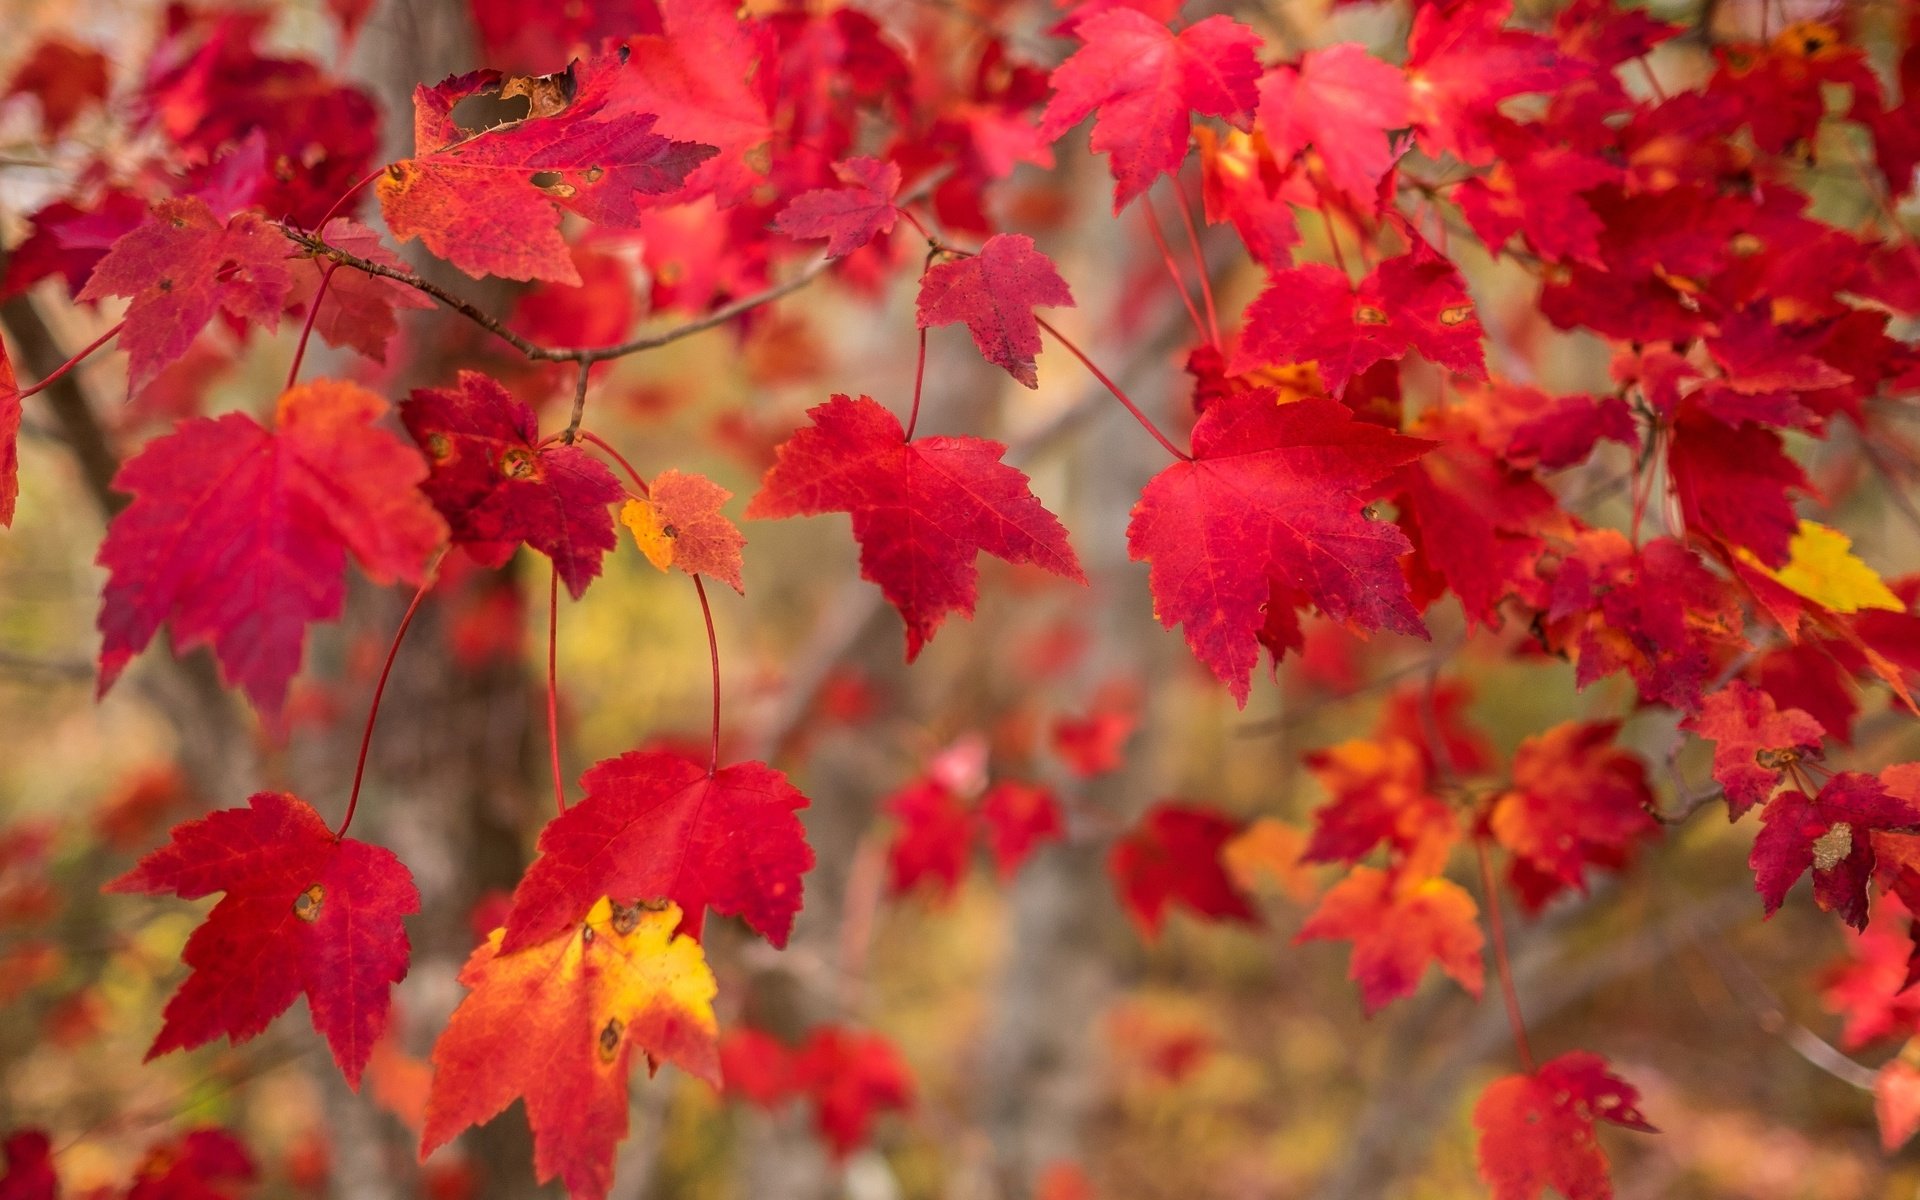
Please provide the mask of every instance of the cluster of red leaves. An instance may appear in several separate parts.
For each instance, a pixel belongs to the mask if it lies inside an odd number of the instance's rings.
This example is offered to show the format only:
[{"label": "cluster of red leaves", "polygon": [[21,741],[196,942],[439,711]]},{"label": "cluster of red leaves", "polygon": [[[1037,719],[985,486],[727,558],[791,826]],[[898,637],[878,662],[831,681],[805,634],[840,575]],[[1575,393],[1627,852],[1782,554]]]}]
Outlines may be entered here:
[{"label": "cluster of red leaves", "polygon": [[[1762,807],[1751,863],[1768,914],[1810,873],[1816,903],[1871,931],[1875,890],[1920,905],[1920,796],[1910,765],[1827,774],[1813,762],[1849,740],[1861,686],[1883,684],[1908,707],[1920,650],[1913,586],[1887,587],[1836,532],[1799,516],[1816,491],[1788,442],[1835,432],[1903,447],[1883,414],[1920,389],[1920,357],[1892,321],[1920,315],[1920,260],[1899,234],[1837,227],[1813,211],[1807,167],[1852,168],[1886,211],[1914,188],[1920,52],[1907,50],[1897,105],[1844,24],[1796,23],[1764,41],[1716,46],[1716,70],[1685,91],[1625,82],[1679,28],[1605,0],[1575,0],[1535,29],[1505,0],[1446,0],[1417,7],[1400,64],[1348,43],[1286,55],[1224,14],[1179,24],[1170,5],[1078,5],[1052,31],[1065,43],[1051,72],[996,33],[932,23],[912,42],[844,6],[740,15],[716,0],[640,0],[519,12],[477,0],[474,15],[489,55],[551,75],[474,71],[415,92],[413,154],[376,174],[386,226],[469,273],[620,292],[591,345],[617,345],[635,311],[628,281],[562,237],[575,217],[646,264],[651,311],[704,313],[764,289],[822,238],[841,278],[872,290],[919,257],[892,251],[901,225],[979,242],[975,251],[930,236],[915,309],[919,334],[961,323],[984,358],[1035,388],[1047,309],[1076,302],[1039,243],[992,219],[1000,183],[1091,117],[1090,148],[1109,159],[1118,211],[1181,179],[1197,144],[1206,221],[1236,234],[1267,285],[1224,334],[1194,313],[1197,423],[1135,505],[1126,535],[1159,617],[1244,707],[1259,662],[1306,650],[1309,610],[1354,632],[1427,636],[1423,615],[1449,596],[1499,653],[1566,657],[1581,688],[1613,675],[1711,741],[1730,817]],[[102,542],[101,690],[166,626],[178,651],[202,644],[265,716],[280,716],[311,625],[339,614],[348,552],[373,582],[423,584],[445,545],[490,568],[530,546],[579,599],[617,542],[613,502],[651,560],[741,587],[740,544],[717,486],[673,471],[628,489],[572,435],[543,436],[531,405],[489,374],[466,372],[399,407],[412,447],[382,426],[387,401],[344,381],[288,386],[270,421],[184,410],[125,463],[114,485],[131,498]],[[126,304],[118,335],[137,392],[209,343],[304,320],[327,341],[379,360],[420,297],[379,235],[354,219],[380,134],[372,100],[315,63],[266,55],[268,11],[171,8],[147,67],[116,96],[103,55],[48,42],[15,73],[5,95],[34,97],[51,138],[102,107],[140,149],[83,170],[9,255],[0,294],[58,278],[79,305]],[[424,1141],[431,1146],[525,1095],[541,1173],[590,1198],[607,1190],[632,1052],[714,1078],[720,1068],[700,934],[710,908],[783,945],[812,859],[795,813],[807,802],[773,767],[638,750],[590,769],[585,799],[549,824],[505,922],[462,975],[473,990],[442,1041]],[[1369,1010],[1414,990],[1429,964],[1478,991],[1483,908],[1448,872],[1467,841],[1528,913],[1626,863],[1658,829],[1646,770],[1611,720],[1565,723],[1529,738],[1503,767],[1458,718],[1459,695],[1434,687],[1389,704],[1376,731],[1308,759],[1326,792],[1303,859],[1345,865],[1298,934],[1353,942],[1352,973]],[[116,886],[222,899],[186,946],[187,977],[153,1049],[252,1036],[302,992],[350,1082],[365,1066],[405,963],[412,884],[390,853],[332,833],[305,802],[266,792],[185,826]],[[972,615],[980,552],[1085,582],[1065,528],[991,439],[917,434],[918,392],[906,424],[875,399],[834,396],[779,446],[747,516],[849,513],[864,574],[902,614],[911,661],[952,613]],[[1483,1171],[1500,1196],[1608,1194],[1593,1122],[1642,1127],[1630,1089],[1580,1052],[1493,1085],[1479,1105]],[[1606,342],[1614,389],[1561,397],[1491,375],[1479,311],[1446,243],[1454,215],[1490,252],[1533,274],[1544,319]],[[1162,803],[1114,843],[1109,861],[1125,906],[1150,937],[1176,905],[1211,919],[1258,920],[1224,861],[1240,824],[1197,804]],[[894,797],[893,888],[955,886],[979,829],[1004,874],[1061,826],[1047,793],[1003,783],[979,799],[931,778]],[[847,1035],[822,1031],[762,1100],[809,1094],[836,1149],[859,1143],[869,1112],[908,1097],[898,1062]],[[1603,525],[1555,477],[1630,447],[1631,521]],[[15,514],[22,387],[0,349],[0,524]],[[1837,119],[1871,144],[1872,173],[1818,134]],[[455,112],[477,100],[525,107],[499,125],[462,127]],[[1329,263],[1301,237],[1296,209],[1324,217]]]},{"label": "cluster of red leaves", "polygon": [[[260,1171],[246,1146],[225,1128],[200,1127],[152,1145],[135,1166],[125,1186],[103,1189],[87,1194],[129,1200],[231,1200],[256,1182]],[[0,1176],[0,1196],[8,1200],[57,1200],[62,1190],[50,1137],[39,1129],[24,1129],[9,1134],[0,1148],[4,1152],[5,1170]]]},{"label": "cluster of red leaves", "polygon": [[810,1105],[816,1130],[837,1158],[844,1158],[867,1143],[879,1114],[911,1110],[915,1094],[913,1075],[892,1042],[882,1035],[830,1026],[816,1027],[798,1047],[791,1047],[766,1032],[742,1025],[728,1032],[719,1049],[724,1092],[765,1109],[776,1109],[797,1098]]}]

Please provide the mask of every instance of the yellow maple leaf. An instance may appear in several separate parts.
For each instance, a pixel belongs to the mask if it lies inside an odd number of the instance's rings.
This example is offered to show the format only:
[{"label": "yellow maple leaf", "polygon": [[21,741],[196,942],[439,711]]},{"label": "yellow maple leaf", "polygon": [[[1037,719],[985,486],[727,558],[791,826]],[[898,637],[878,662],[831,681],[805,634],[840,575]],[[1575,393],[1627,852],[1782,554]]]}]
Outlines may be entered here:
[{"label": "yellow maple leaf", "polygon": [[1804,519],[1791,542],[1789,562],[1777,570],[1763,566],[1743,550],[1742,555],[1753,567],[1798,595],[1836,613],[1852,613],[1867,609],[1905,610],[1905,606],[1873,569],[1851,552],[1851,541],[1844,533]]},{"label": "yellow maple leaf", "polygon": [[640,549],[651,563],[661,571],[666,571],[672,566],[674,559],[675,539],[665,532],[665,525],[658,506],[649,500],[628,499],[621,510],[620,520],[633,534]]}]

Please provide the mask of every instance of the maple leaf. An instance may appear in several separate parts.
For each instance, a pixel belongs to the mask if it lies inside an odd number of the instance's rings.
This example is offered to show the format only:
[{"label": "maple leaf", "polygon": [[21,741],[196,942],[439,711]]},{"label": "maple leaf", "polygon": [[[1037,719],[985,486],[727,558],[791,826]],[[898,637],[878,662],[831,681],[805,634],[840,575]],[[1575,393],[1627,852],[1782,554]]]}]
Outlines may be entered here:
[{"label": "maple leaf", "polygon": [[626,494],[608,467],[576,445],[540,444],[534,411],[488,375],[462,370],[455,389],[417,389],[400,408],[402,420],[427,457],[432,470],[422,488],[451,527],[453,540],[486,566],[501,566],[522,542],[547,555],[576,600],[600,573],[602,556],[618,544],[608,505]]},{"label": "maple leaf", "polygon": [[1337,395],[1350,380],[1381,360],[1398,360],[1414,349],[1435,364],[1473,378],[1486,377],[1480,342],[1483,331],[1458,273],[1451,263],[1422,244],[1413,252],[1383,261],[1355,289],[1342,271],[1326,264],[1311,263],[1277,272],[1245,313],[1243,338],[1231,358],[1230,372],[1243,374],[1269,364],[1315,363],[1328,394]]},{"label": "maple leaf", "polygon": [[866,1142],[878,1112],[907,1110],[913,1105],[915,1089],[912,1074],[892,1042],[880,1035],[824,1026],[815,1030],[793,1061],[797,1083],[814,1098],[816,1127],[837,1158],[842,1160]]},{"label": "maple leaf", "polygon": [[96,561],[109,570],[97,623],[102,635],[99,690],[103,694],[164,623],[171,625],[176,653],[210,644],[226,682],[242,687],[261,711],[276,715],[302,658],[306,625],[339,616],[347,551],[375,583],[420,582],[429,556],[445,540],[446,528],[414,486],[426,477],[426,465],[412,447],[374,424],[389,408],[383,399],[351,383],[321,379],[289,389],[279,398],[271,431],[241,412],[184,421],[123,465],[113,485],[134,498],[110,523]]},{"label": "maple leaf", "polygon": [[560,1176],[574,1200],[604,1200],[611,1182],[614,1152],[628,1126],[628,1079],[635,1050],[653,1063],[663,1060],[718,1086],[717,1026],[711,1006],[718,988],[698,942],[675,932],[683,915],[675,904],[625,906],[602,897],[561,932],[512,954],[502,951],[503,930],[497,930],[470,956],[458,979],[469,989],[432,1051],[434,1074],[421,1145],[422,1158],[470,1126],[488,1121],[522,1097],[534,1140],[534,1164],[541,1183]]},{"label": "maple leaf", "polygon": [[1750,551],[1764,566],[1776,567],[1786,562],[1797,525],[1790,492],[1810,490],[1805,473],[1785,452],[1779,433],[1752,425],[1731,429],[1689,410],[1676,421],[1668,445],[1669,475],[1687,528],[1722,539],[1730,545]]},{"label": "maple leaf", "polygon": [[1436,449],[1401,470],[1387,486],[1400,501],[1401,523],[1416,551],[1407,567],[1415,582],[1416,601],[1438,595],[1443,587],[1457,595],[1469,623],[1496,627],[1500,603],[1513,594],[1536,609],[1545,603],[1546,589],[1534,567],[1545,546],[1541,534],[1565,523],[1554,496],[1529,474],[1509,468],[1476,441],[1477,429],[1458,413],[1439,411],[1422,415],[1409,432],[1436,441]]},{"label": "maple leaf", "polygon": [[557,934],[603,895],[626,901],[672,900],[686,915],[687,933],[698,939],[707,908],[742,919],[775,946],[784,946],[802,902],[802,877],[815,861],[796,813],[809,802],[781,773],[759,762],[736,763],[710,773],[706,764],[672,751],[634,751],[596,764],[580,777],[587,797],[547,824],[538,841],[539,855],[516,888],[502,951],[511,954]]},{"label": "maple leaf", "polygon": [[1393,1000],[1412,994],[1429,964],[1437,964],[1477,999],[1482,989],[1484,972],[1477,904],[1462,887],[1444,878],[1408,876],[1359,866],[1325,893],[1296,936],[1296,943],[1314,940],[1350,940],[1354,943],[1348,976],[1357,983],[1369,1015]]},{"label": "maple leaf", "polygon": [[[1920,991],[1914,990],[1915,971],[1920,965],[1920,948],[1915,947],[1913,916],[1898,895],[1882,895],[1864,929],[1845,934],[1848,957],[1823,971],[1821,994],[1823,1008],[1844,1018],[1839,1041],[1843,1049],[1853,1053],[1890,1038],[1910,1038],[1920,1034]],[[1876,844],[1892,835],[1879,834],[1874,837]]]},{"label": "maple leaf", "polygon": [[1683,721],[1681,727],[1715,742],[1713,774],[1725,793],[1730,821],[1739,817],[1755,805],[1764,803],[1777,787],[1784,772],[1797,761],[1820,758],[1825,729],[1818,720],[1798,708],[1779,709],[1771,695],[1741,680],[1734,680],[1725,688],[1704,698],[1700,711]]},{"label": "maple leaf", "polygon": [[[329,272],[331,277],[312,327],[330,346],[349,346],[378,362],[384,362],[386,345],[397,331],[396,309],[431,310],[435,302],[420,292],[398,281],[341,266],[315,252],[288,260],[292,283],[285,301],[288,314],[297,318],[306,315]],[[404,270],[407,265],[383,245],[377,232],[351,219],[339,219],[330,224],[326,235],[330,245],[358,257],[391,268]]]},{"label": "maple leaf", "polygon": [[938,902],[951,900],[965,874],[975,816],[954,791],[935,778],[921,778],[891,794],[881,808],[898,823],[897,829],[888,846],[888,895],[900,896],[924,884]]},{"label": "maple leaf", "polygon": [[15,70],[1,97],[31,95],[39,99],[42,126],[49,139],[58,139],[83,112],[104,103],[109,89],[108,59],[97,49],[80,46],[54,36],[41,40]]},{"label": "maple leaf", "polygon": [[1011,879],[1027,859],[1041,846],[1064,838],[1066,832],[1059,803],[1051,790],[1043,785],[1004,781],[992,786],[981,799],[977,811],[980,829],[1002,880]]},{"label": "maple leaf", "polygon": [[1866,889],[1876,861],[1872,831],[1920,832],[1920,806],[1887,790],[1875,776],[1844,771],[1829,778],[1814,798],[1797,789],[1779,793],[1766,804],[1749,862],[1769,917],[1780,908],[1790,887],[1811,869],[1816,902],[1858,930],[1866,927],[1869,908]]},{"label": "maple leaf", "polygon": [[1304,53],[1297,68],[1283,65],[1268,72],[1260,81],[1258,118],[1275,156],[1284,165],[1310,144],[1318,154],[1327,182],[1366,212],[1377,210],[1379,185],[1396,158],[1388,134],[1411,123],[1407,81],[1401,69],[1374,57],[1359,43],[1342,43]]},{"label": "maple leaf", "polygon": [[1278,405],[1270,389],[1215,401],[1202,415],[1192,434],[1193,458],[1164,469],[1149,482],[1133,510],[1128,532],[1131,558],[1148,561],[1156,614],[1164,628],[1184,624],[1188,645],[1245,707],[1273,584],[1299,592],[1329,616],[1362,629],[1382,628],[1425,636],[1396,560],[1410,545],[1398,528],[1366,519],[1360,492],[1420,455],[1430,444],[1357,421],[1343,405],[1321,399]]},{"label": "maple leaf", "polygon": [[1615,870],[1624,867],[1637,843],[1657,835],[1659,827],[1651,814],[1653,799],[1640,758],[1610,746],[1619,729],[1618,722],[1566,722],[1523,741],[1514,758],[1513,787],[1495,800],[1487,824],[1496,839],[1514,855],[1512,878],[1523,902],[1533,910],[1564,888],[1586,889],[1585,871],[1589,865]]},{"label": "maple leaf", "polygon": [[1801,521],[1789,542],[1785,563],[1776,570],[1753,562],[1766,576],[1798,596],[1834,613],[1851,614],[1867,610],[1882,610],[1905,613],[1906,606],[1873,569],[1851,552],[1851,540],[1840,532],[1811,521]]},{"label": "maple leaf", "polygon": [[1546,617],[1551,644],[1564,648],[1574,656],[1580,688],[1623,668],[1632,676],[1643,698],[1690,712],[1698,705],[1701,690],[1721,656],[1746,643],[1741,637],[1738,605],[1727,581],[1707,570],[1692,551],[1671,537],[1653,540],[1637,550],[1616,530],[1592,530],[1579,533],[1554,574]]},{"label": "maple leaf", "polygon": [[129,354],[129,384],[137,389],[184,352],[217,310],[272,330],[276,327],[293,279],[287,261],[291,244],[257,215],[244,211],[222,221],[202,199],[190,196],[159,201],[146,221],[118,239],[94,268],[76,300],[95,301],[116,296],[130,299],[118,345]]},{"label": "maple leaf", "polygon": [[244,1144],[228,1130],[217,1128],[200,1128],[150,1147],[136,1166],[124,1200],[228,1200],[237,1194],[236,1186],[253,1183],[259,1173]]},{"label": "maple leaf", "polygon": [[1050,144],[1091,113],[1099,111],[1089,143],[1095,152],[1108,154],[1116,184],[1114,212],[1145,192],[1158,176],[1175,171],[1188,150],[1191,112],[1224,118],[1241,130],[1249,129],[1257,98],[1259,34],[1221,14],[1207,17],[1176,35],[1161,21],[1129,8],[1116,8],[1077,22],[1074,32],[1085,44],[1051,73],[1050,81],[1055,91],[1040,119],[1040,136]]},{"label": "maple leaf", "polygon": [[170,841],[106,886],[109,892],[171,894],[187,899],[226,893],[187,941],[182,958],[193,971],[165,1007],[163,1026],[148,1052],[147,1060],[176,1049],[189,1049],[224,1035],[236,1044],[257,1035],[304,992],[315,1028],[326,1040],[350,1087],[358,1089],[361,1074],[388,1020],[392,986],[405,977],[411,951],[401,918],[419,911],[420,897],[405,866],[388,849],[337,836],[309,805],[288,793],[259,792],[249,798],[248,807],[221,810],[175,827]]},{"label": "maple leaf", "polygon": [[10,527],[15,513],[19,491],[18,435],[23,414],[21,392],[11,361],[4,344],[0,344],[0,527]]},{"label": "maple leaf", "polygon": [[1314,812],[1314,832],[1303,856],[1307,861],[1357,863],[1383,842],[1390,846],[1397,868],[1417,876],[1437,875],[1460,836],[1459,821],[1450,806],[1429,791],[1428,773],[1418,747],[1404,738],[1391,736],[1377,739],[1354,739],[1308,755],[1304,762],[1332,798]]},{"label": "maple leaf", "polygon": [[978,254],[934,265],[923,274],[917,306],[918,326],[923,329],[964,321],[982,355],[1005,370],[1027,388],[1037,388],[1036,356],[1042,347],[1039,325],[1032,311],[1035,306],[1074,306],[1072,295],[1051,260],[1036,249],[1031,238],[1016,234],[998,234],[987,241]]},{"label": "maple leaf", "polygon": [[[471,275],[581,283],[559,229],[563,208],[596,223],[632,229],[640,223],[640,197],[675,192],[694,168],[715,154],[713,147],[673,141],[654,132],[655,116],[632,107],[631,91],[639,82],[638,67],[609,54],[574,64],[560,77],[504,77],[493,71],[476,72],[415,89],[415,156],[389,165],[376,188],[388,225],[401,241],[419,238],[429,250]],[[529,117],[479,132],[460,129],[451,114],[462,99],[491,92],[530,99]]]},{"label": "maple leaf", "polygon": [[1131,831],[1114,844],[1107,863],[1124,907],[1146,939],[1156,939],[1169,911],[1177,905],[1203,918],[1257,924],[1260,918],[1225,869],[1221,854],[1240,831],[1238,824],[1206,808],[1162,802],[1149,809]]},{"label": "maple leaf", "polygon": [[1532,92],[1556,92],[1593,71],[1592,67],[1564,56],[1552,40],[1532,33],[1502,27],[1512,10],[1512,0],[1469,0],[1447,6],[1425,6],[1416,13],[1408,38],[1407,76],[1414,128],[1423,148],[1434,158],[1449,152],[1469,163],[1485,162],[1496,151],[1488,131],[1496,118],[1495,106],[1509,97]]},{"label": "maple leaf", "polygon": [[800,1087],[794,1076],[793,1054],[784,1042],[764,1031],[748,1027],[734,1027],[724,1032],[719,1043],[718,1053],[725,1095],[742,1097],[763,1108],[771,1108],[792,1097]]},{"label": "maple leaf", "polygon": [[1604,1059],[1589,1052],[1573,1051],[1541,1064],[1534,1073],[1506,1076],[1488,1085],[1476,1104],[1473,1120],[1480,1133],[1478,1160],[1481,1174],[1492,1189],[1494,1200],[1536,1200],[1550,1187],[1567,1200],[1608,1200],[1612,1195],[1605,1156],[1594,1135],[1595,1122],[1604,1121],[1643,1132],[1655,1132],[1637,1110],[1638,1091],[1611,1073]]},{"label": "maple leaf", "polygon": [[733,494],[705,477],[667,469],[652,479],[645,499],[629,499],[622,508],[621,520],[632,532],[640,548],[652,564],[664,572],[676,566],[690,576],[704,573],[743,593],[741,552],[747,540],[720,509]]},{"label": "maple leaf", "polygon": [[828,238],[827,256],[841,258],[894,229],[901,213],[896,203],[901,183],[901,171],[897,164],[870,157],[857,157],[834,164],[833,171],[845,187],[808,190],[789,201],[774,222],[775,229],[793,238]]},{"label": "maple leaf", "polygon": [[769,105],[774,96],[773,68],[779,61],[768,22],[743,17],[728,0],[658,0],[661,29],[627,40],[629,80],[623,84],[628,104],[639,111],[659,114],[659,132],[673,138],[714,147],[714,156],[690,173],[685,190],[691,195],[711,191],[723,206],[743,202],[765,174],[765,166],[754,166],[755,151],[775,133]]},{"label": "maple leaf", "polygon": [[1031,493],[1026,475],[1001,462],[1004,445],[975,437],[926,437],[909,443],[897,418],[870,397],[838,396],[808,411],[812,423],[783,444],[746,512],[751,519],[848,511],[861,552],[862,576],[878,585],[906,622],[907,660],[914,660],[950,611],[971,617],[977,594],[975,556],[984,551],[1011,563],[1030,563],[1080,584],[1085,580],[1062,526]]}]

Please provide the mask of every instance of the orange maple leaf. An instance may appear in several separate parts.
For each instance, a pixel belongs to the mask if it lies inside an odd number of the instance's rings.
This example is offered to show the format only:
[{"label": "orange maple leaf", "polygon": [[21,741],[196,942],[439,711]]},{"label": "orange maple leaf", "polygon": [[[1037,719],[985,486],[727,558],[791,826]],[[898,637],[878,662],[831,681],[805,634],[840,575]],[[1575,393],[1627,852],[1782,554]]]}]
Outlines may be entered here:
[{"label": "orange maple leaf", "polygon": [[524,1098],[535,1147],[535,1169],[542,1183],[560,1176],[574,1200],[603,1200],[611,1183],[614,1149],[627,1133],[630,1059],[636,1048],[654,1065],[662,1059],[719,1086],[716,1020],[711,1006],[718,988],[698,942],[674,932],[682,917],[677,904],[616,906],[604,897],[568,932],[511,954],[499,953],[504,929],[495,930],[464,965],[459,981],[472,990],[456,1010],[432,1053],[434,1075],[422,1140],[423,1157],[469,1126],[491,1120],[517,1097]]}]

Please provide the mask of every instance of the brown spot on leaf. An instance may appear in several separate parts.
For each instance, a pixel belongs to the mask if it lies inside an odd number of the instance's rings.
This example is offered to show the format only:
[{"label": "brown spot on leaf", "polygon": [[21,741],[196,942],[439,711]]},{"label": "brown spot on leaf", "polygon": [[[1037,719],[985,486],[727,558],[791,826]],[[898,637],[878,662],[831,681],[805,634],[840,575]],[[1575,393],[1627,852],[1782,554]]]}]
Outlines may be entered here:
[{"label": "brown spot on leaf", "polygon": [[602,1062],[611,1062],[619,1049],[624,1027],[618,1018],[610,1018],[600,1032],[598,1039],[598,1049]]},{"label": "brown spot on leaf", "polygon": [[324,899],[324,888],[316,883],[298,895],[293,902],[293,912],[300,920],[310,923],[316,921],[320,913]]}]

